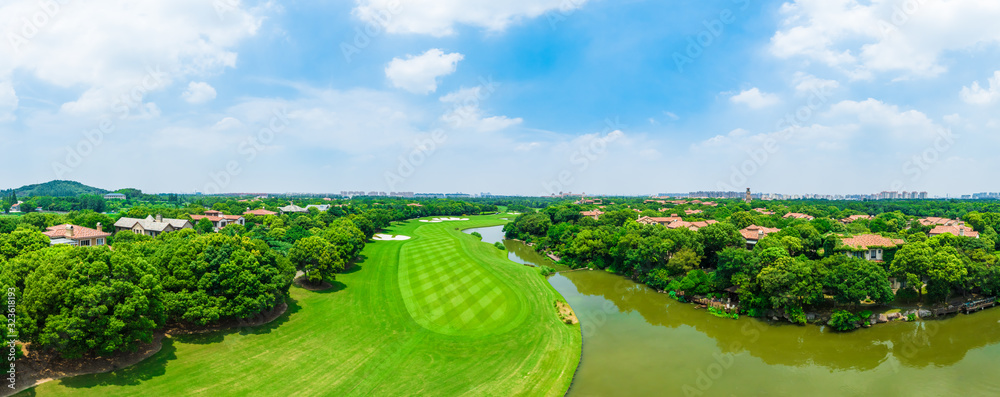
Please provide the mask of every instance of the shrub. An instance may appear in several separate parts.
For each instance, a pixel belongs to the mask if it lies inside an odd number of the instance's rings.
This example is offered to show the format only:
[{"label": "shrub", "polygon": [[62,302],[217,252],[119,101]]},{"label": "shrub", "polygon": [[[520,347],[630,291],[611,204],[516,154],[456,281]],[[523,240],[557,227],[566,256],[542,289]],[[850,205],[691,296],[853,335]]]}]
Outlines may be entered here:
[{"label": "shrub", "polygon": [[541,266],[539,269],[539,273],[543,276],[548,276],[556,273],[554,269],[547,266]]},{"label": "shrub", "polygon": [[911,322],[916,320],[916,315],[912,313],[911,313],[907,315],[907,321]]},{"label": "shrub", "polygon": [[786,309],[786,313],[789,319],[792,323],[799,324],[807,324],[807,317],[804,311],[801,307],[795,306]]},{"label": "shrub", "polygon": [[482,236],[479,232],[472,232],[471,235],[474,236],[479,239],[482,240],[483,237]]},{"label": "shrub", "polygon": [[503,244],[502,242],[497,242],[493,244],[495,247],[501,250],[506,250],[506,248]]},{"label": "shrub", "polygon": [[722,310],[713,307],[709,307],[708,312],[717,317],[723,318],[738,319],[740,315],[737,313],[728,313]]},{"label": "shrub", "polygon": [[844,332],[853,330],[857,328],[856,322],[859,320],[855,315],[845,310],[839,310],[834,312],[827,324],[838,331]]}]

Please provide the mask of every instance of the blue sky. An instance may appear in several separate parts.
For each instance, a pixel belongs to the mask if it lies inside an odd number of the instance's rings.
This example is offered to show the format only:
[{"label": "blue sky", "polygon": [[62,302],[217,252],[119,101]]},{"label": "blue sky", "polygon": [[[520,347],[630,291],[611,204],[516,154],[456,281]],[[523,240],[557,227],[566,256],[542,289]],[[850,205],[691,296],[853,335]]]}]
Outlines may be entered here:
[{"label": "blue sky", "polygon": [[607,0],[475,1],[443,0],[364,0],[332,2],[152,1],[127,6],[111,0],[53,3],[13,0],[0,7],[0,136],[8,166],[0,181],[2,187],[69,178],[104,188],[134,187],[153,192],[338,192],[342,190],[541,194],[568,192],[631,194],[729,189],[787,193],[870,193],[885,190],[917,190],[939,195],[998,190],[986,171],[996,168],[996,107],[1000,98],[999,3],[981,0],[611,1]]}]

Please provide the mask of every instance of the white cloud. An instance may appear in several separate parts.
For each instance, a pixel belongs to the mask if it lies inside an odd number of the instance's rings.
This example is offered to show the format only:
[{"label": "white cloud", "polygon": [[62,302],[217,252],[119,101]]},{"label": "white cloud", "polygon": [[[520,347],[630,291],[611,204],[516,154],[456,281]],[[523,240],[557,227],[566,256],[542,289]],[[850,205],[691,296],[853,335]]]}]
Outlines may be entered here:
[{"label": "white cloud", "polygon": [[970,87],[963,87],[960,93],[962,100],[969,104],[980,105],[990,104],[996,101],[1000,94],[1000,71],[997,71],[988,81],[988,88],[983,88],[978,81],[973,82]]},{"label": "white cloud", "polygon": [[212,100],[216,98],[217,94],[216,90],[210,84],[203,82],[190,82],[187,90],[181,95],[188,103],[195,104],[201,104]]},{"label": "white cloud", "polygon": [[548,12],[568,12],[583,6],[588,0],[508,0],[504,1],[486,0],[411,0],[404,2],[397,0],[357,0],[357,6],[353,11],[354,15],[364,21],[381,26],[391,33],[403,33],[424,34],[439,37],[455,34],[455,25],[461,24],[479,27],[492,31],[502,31],[512,24],[521,20],[538,17]]},{"label": "white cloud", "polygon": [[[247,38],[256,34],[263,20],[259,9],[248,9],[238,4],[220,15],[210,1],[194,0],[123,2],[116,0],[97,0],[86,2],[39,2],[31,0],[11,0],[0,5],[0,25],[5,27],[3,44],[0,48],[0,80],[8,79],[16,71],[28,74],[45,83],[82,91],[81,98],[66,105],[65,112],[110,112],[114,102],[122,96],[145,96],[187,76],[199,76],[218,73],[235,66],[237,58],[234,48]],[[30,38],[22,35],[26,20],[32,20],[35,15],[48,15],[46,24],[36,25],[38,32]],[[41,7],[43,3],[56,6],[46,14]],[[151,69],[160,77],[155,81],[149,79]]]},{"label": "white cloud", "polygon": [[449,105],[449,109],[440,119],[455,128],[470,129],[479,132],[492,132],[506,129],[522,123],[524,119],[518,118],[510,118],[503,116],[484,117],[480,104],[488,97],[489,93],[483,91],[482,85],[472,88],[463,88],[443,96],[439,100],[443,103]]},{"label": "white cloud", "polygon": [[939,59],[944,53],[975,48],[1000,41],[1000,26],[992,22],[1000,18],[1000,2],[989,0],[958,0],[944,1],[912,0],[903,2],[890,0],[794,0],[782,5],[783,27],[771,38],[771,53],[782,58],[801,57],[839,69],[854,79],[869,79],[876,72],[897,72],[900,78],[933,76],[943,73],[946,69]]},{"label": "white cloud", "polygon": [[832,91],[840,87],[840,83],[834,80],[822,79],[812,75],[800,72],[794,76],[795,91],[800,95],[819,93],[827,94]]},{"label": "white cloud", "polygon": [[385,73],[391,82],[393,86],[417,94],[427,94],[436,91],[439,77],[448,75],[456,71],[458,62],[465,58],[461,53],[453,53],[445,54],[441,49],[431,49],[423,54],[416,56],[408,55],[406,59],[395,58],[385,67]]},{"label": "white cloud", "polygon": [[753,109],[759,109],[771,106],[780,103],[780,99],[775,95],[761,92],[757,87],[744,91],[731,97],[730,100],[732,103],[743,104]]},{"label": "white cloud", "polygon": [[0,81],[0,122],[15,120],[14,112],[18,109],[19,100],[10,81]]}]

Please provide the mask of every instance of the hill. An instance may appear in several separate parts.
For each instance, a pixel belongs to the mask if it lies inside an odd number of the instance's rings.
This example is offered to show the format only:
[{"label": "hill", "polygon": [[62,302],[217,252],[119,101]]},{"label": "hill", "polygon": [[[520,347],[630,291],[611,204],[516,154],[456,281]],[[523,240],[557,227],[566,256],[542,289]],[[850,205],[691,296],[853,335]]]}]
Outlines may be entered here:
[{"label": "hill", "polygon": [[[23,186],[15,190],[18,197],[44,196],[63,197],[72,197],[84,194],[104,195],[109,191],[85,185],[81,183],[73,181],[56,180],[45,183]],[[4,197],[10,194],[10,189],[0,192],[0,197]]]}]

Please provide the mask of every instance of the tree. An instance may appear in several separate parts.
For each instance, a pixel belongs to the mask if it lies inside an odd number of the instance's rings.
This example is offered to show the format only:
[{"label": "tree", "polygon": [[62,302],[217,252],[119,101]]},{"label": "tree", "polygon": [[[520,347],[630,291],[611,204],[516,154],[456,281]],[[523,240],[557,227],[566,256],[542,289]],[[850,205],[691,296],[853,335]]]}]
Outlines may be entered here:
[{"label": "tree", "polygon": [[205,234],[214,232],[214,227],[211,221],[206,218],[202,218],[196,223],[195,229],[200,233]]},{"label": "tree", "polygon": [[734,225],[727,223],[716,223],[698,230],[704,249],[707,264],[710,268],[716,265],[718,252],[727,247],[739,247],[745,245],[745,241]]},{"label": "tree", "polygon": [[752,225],[756,222],[755,220],[755,216],[749,212],[735,212],[730,218],[730,222],[738,229],[744,229]]},{"label": "tree", "polygon": [[364,248],[367,240],[363,232],[351,221],[347,219],[340,219],[335,221],[326,229],[320,235],[329,242],[334,245],[338,252],[340,257],[349,262],[359,255]]},{"label": "tree", "polygon": [[823,296],[823,286],[821,280],[822,276],[819,271],[805,262],[799,261],[789,257],[782,257],[777,259],[776,264],[764,268],[757,277],[761,291],[767,296],[773,308],[800,308],[805,305],[813,304],[822,300]]},{"label": "tree", "polygon": [[904,245],[901,249],[898,250],[890,266],[890,275],[901,281],[906,281],[910,288],[915,288],[918,294],[918,297],[922,299],[923,284],[923,278],[927,276],[930,268],[933,251],[928,245],[922,242],[917,242]]},{"label": "tree", "polygon": [[143,244],[136,244],[116,249],[137,250],[154,265],[162,276],[165,303],[169,321],[200,325],[204,326],[225,319],[239,319],[251,317],[280,304],[288,294],[288,289],[296,272],[287,258],[277,253],[261,240],[215,233],[199,235],[189,229],[165,234],[156,240]]},{"label": "tree", "polygon": [[302,271],[311,284],[320,284],[324,281],[331,282],[336,279],[334,274],[344,270],[344,262],[334,246],[323,238],[314,236],[301,239],[295,243],[289,253],[289,258],[298,270]]},{"label": "tree", "polygon": [[888,274],[880,264],[856,258],[838,257],[842,262],[833,268],[829,274],[826,284],[834,290],[834,300],[841,304],[856,305],[862,301],[868,299],[880,304],[891,302],[894,296],[888,280]]},{"label": "tree", "polygon": [[684,274],[696,268],[700,263],[700,259],[694,251],[688,248],[683,248],[671,257],[668,262],[667,267],[668,271],[673,275]]},{"label": "tree", "polygon": [[26,317],[34,321],[24,327],[24,340],[32,343],[33,348],[57,350],[65,358],[77,358],[89,353],[108,355],[123,351],[134,351],[140,342],[151,342],[154,330],[164,325],[164,307],[161,297],[162,291],[156,270],[142,258],[125,251],[112,251],[106,248],[78,249],[67,247],[56,247],[43,250],[31,255],[14,259],[38,264],[38,268],[26,277],[22,304]]},{"label": "tree", "polygon": [[927,272],[928,278],[927,287],[929,298],[934,301],[942,302],[947,300],[950,296],[953,289],[961,287],[963,279],[967,276],[968,271],[959,257],[959,254],[955,248],[950,246],[942,246],[934,250],[934,254],[931,259]]}]

